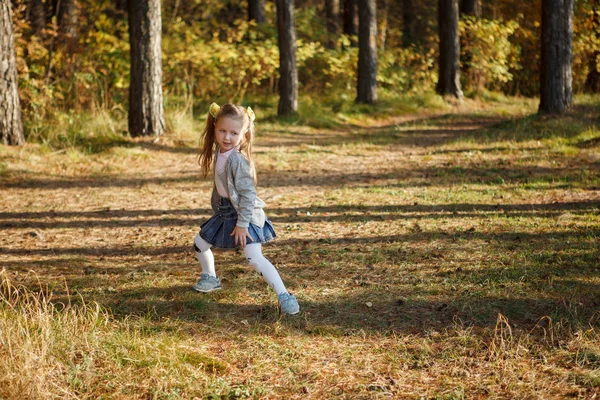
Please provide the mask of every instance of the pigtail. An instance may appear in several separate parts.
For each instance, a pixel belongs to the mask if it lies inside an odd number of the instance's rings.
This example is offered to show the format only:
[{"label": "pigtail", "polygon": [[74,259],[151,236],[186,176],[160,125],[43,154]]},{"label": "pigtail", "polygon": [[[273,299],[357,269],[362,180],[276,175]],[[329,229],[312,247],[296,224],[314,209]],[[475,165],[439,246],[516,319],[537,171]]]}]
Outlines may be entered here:
[{"label": "pigtail", "polygon": [[206,125],[200,139],[201,145],[200,153],[198,157],[198,162],[201,168],[201,173],[203,177],[207,177],[212,167],[213,157],[213,150],[215,142],[215,125],[216,119],[209,111],[206,121]]},{"label": "pigtail", "polygon": [[243,144],[240,148],[240,152],[247,158],[249,162],[251,167],[255,185],[257,184],[257,178],[256,171],[252,155],[253,149],[253,145],[255,132],[255,128],[254,123],[252,119],[250,119],[248,128],[245,133],[245,139]]}]

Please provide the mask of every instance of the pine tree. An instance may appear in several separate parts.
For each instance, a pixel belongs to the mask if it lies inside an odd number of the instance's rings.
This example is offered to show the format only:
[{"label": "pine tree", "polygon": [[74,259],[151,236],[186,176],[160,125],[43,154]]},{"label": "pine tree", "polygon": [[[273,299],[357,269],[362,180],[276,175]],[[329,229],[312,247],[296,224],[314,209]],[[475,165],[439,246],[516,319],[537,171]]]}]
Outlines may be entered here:
[{"label": "pine tree", "polygon": [[25,142],[24,138],[18,89],[15,51],[11,4],[11,0],[0,0],[0,136],[4,145],[20,145]]},{"label": "pine tree", "polygon": [[129,95],[129,131],[132,136],[141,136],[160,135],[164,132],[165,126],[163,111],[161,41],[161,5],[160,0],[129,0],[129,27],[130,35],[131,71]]}]

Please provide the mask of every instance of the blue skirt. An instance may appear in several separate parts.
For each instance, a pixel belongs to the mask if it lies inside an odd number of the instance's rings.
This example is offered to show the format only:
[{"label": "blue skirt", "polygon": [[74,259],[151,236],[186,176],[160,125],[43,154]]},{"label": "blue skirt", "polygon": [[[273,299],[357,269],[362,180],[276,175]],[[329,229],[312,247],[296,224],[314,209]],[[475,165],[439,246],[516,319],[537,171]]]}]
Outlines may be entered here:
[{"label": "blue skirt", "polygon": [[[221,197],[217,213],[201,225],[199,234],[205,241],[218,248],[222,248],[229,249],[239,247],[235,242],[235,238],[231,235],[237,223],[237,213],[229,199]],[[276,238],[274,229],[270,221],[267,218],[262,229],[257,225],[250,223],[248,231],[253,240],[247,240],[247,244],[258,243],[263,244]]]}]

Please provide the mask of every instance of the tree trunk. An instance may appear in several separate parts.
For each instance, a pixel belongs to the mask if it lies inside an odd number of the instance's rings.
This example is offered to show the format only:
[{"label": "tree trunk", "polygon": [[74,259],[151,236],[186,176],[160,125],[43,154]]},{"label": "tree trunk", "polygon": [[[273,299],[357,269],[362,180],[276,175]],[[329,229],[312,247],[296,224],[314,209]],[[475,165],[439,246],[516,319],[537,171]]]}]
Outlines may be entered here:
[{"label": "tree trunk", "polygon": [[75,0],[59,0],[57,13],[59,29],[60,33],[66,36],[71,40],[76,40],[78,36],[77,27],[78,29],[79,6]]},{"label": "tree trunk", "polygon": [[453,96],[459,99],[463,98],[460,81],[460,73],[459,62],[460,52],[459,29],[459,15],[458,0],[439,0],[439,7],[438,11],[439,21],[439,78],[436,89],[437,93],[444,96],[449,95]]},{"label": "tree trunk", "polygon": [[11,4],[11,0],[0,0],[0,136],[4,145],[21,145],[25,142],[24,138],[19,97],[14,39]]},{"label": "tree trunk", "polygon": [[[80,13],[80,7],[76,0],[59,0],[57,12],[58,17],[57,17],[59,28],[59,32],[62,43],[66,46],[66,51],[71,54],[76,51],[78,40],[78,30],[79,26],[78,21]],[[72,64],[69,67],[72,74],[76,66]]]},{"label": "tree trunk", "polygon": [[161,47],[161,17],[160,0],[130,0],[129,11],[130,53],[131,57],[129,99],[129,131],[132,136],[140,136],[161,135],[165,128],[163,110]]},{"label": "tree trunk", "polygon": [[357,44],[354,38],[358,36],[358,15],[357,0],[344,0],[343,15],[343,33],[351,37],[351,46],[356,48]]},{"label": "tree trunk", "polygon": [[600,74],[598,70],[598,59],[600,59],[600,51],[594,51],[590,56],[588,62],[588,67],[589,71],[586,79],[584,88],[586,93],[600,93]]},{"label": "tree trunk", "polygon": [[326,27],[330,37],[326,45],[330,48],[334,48],[336,47],[340,32],[340,5],[339,0],[325,0]]},{"label": "tree trunk", "polygon": [[358,0],[359,14],[359,54],[358,67],[357,98],[355,102],[365,104],[373,104],[377,102],[377,31],[376,0]]},{"label": "tree trunk", "polygon": [[[585,84],[585,91],[589,93],[596,93],[600,92],[600,73],[598,70],[598,61],[600,57],[600,51],[595,51],[589,56],[588,63],[589,70]],[[592,28],[597,38],[600,38],[600,0],[595,0],[594,2],[593,11]]]},{"label": "tree trunk", "polygon": [[124,14],[128,13],[129,9],[129,4],[128,6],[129,0],[116,0],[114,4],[115,4],[115,9]]},{"label": "tree trunk", "polygon": [[482,0],[460,0],[460,14],[471,15],[480,18],[482,14]]},{"label": "tree trunk", "polygon": [[[467,82],[467,87],[475,88],[479,94],[479,91],[486,85],[482,78],[479,82],[474,82],[471,72],[471,68],[473,61],[473,55],[471,48],[472,37],[471,32],[467,32],[467,34],[460,37],[460,45],[463,53],[460,59],[460,64],[462,68],[461,72],[462,76],[466,78]],[[459,11],[461,16],[469,16],[477,18],[480,18],[482,13],[482,5],[481,0],[460,0],[460,4]]]},{"label": "tree trunk", "polygon": [[248,17],[250,21],[254,20],[256,23],[261,24],[266,22],[265,7],[264,0],[248,0]]},{"label": "tree trunk", "polygon": [[385,52],[387,35],[388,27],[389,0],[380,0],[380,10],[379,14],[380,24],[378,29],[379,39],[379,46],[382,52]]},{"label": "tree trunk", "polygon": [[414,9],[413,0],[402,0],[402,41],[404,46],[408,46],[411,44],[415,43],[416,38],[415,31],[415,16]]},{"label": "tree trunk", "polygon": [[278,43],[280,55],[279,103],[278,110],[278,115],[280,116],[292,114],[298,112],[298,74],[296,60],[296,33],[294,13],[294,0],[276,0],[278,37]]},{"label": "tree trunk", "polygon": [[565,111],[572,99],[572,47],[573,25],[573,0],[542,0],[542,27],[540,90],[540,98],[539,113],[561,113]]},{"label": "tree trunk", "polygon": [[37,36],[40,36],[42,32],[46,25],[46,19],[47,11],[46,6],[42,0],[31,0],[28,11],[29,15],[29,19],[33,33]]}]

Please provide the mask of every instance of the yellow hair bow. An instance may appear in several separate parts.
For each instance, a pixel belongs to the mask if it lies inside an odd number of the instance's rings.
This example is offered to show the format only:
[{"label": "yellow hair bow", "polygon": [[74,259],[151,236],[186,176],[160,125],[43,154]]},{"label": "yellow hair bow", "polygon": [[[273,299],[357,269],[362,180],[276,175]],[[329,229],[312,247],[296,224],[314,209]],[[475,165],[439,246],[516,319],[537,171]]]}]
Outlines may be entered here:
[{"label": "yellow hair bow", "polygon": [[209,106],[209,111],[210,115],[214,118],[216,118],[219,112],[220,108],[220,106],[214,102]]},{"label": "yellow hair bow", "polygon": [[255,121],[255,114],[251,107],[247,107],[246,111],[248,116],[249,116],[250,121],[253,122]]}]

